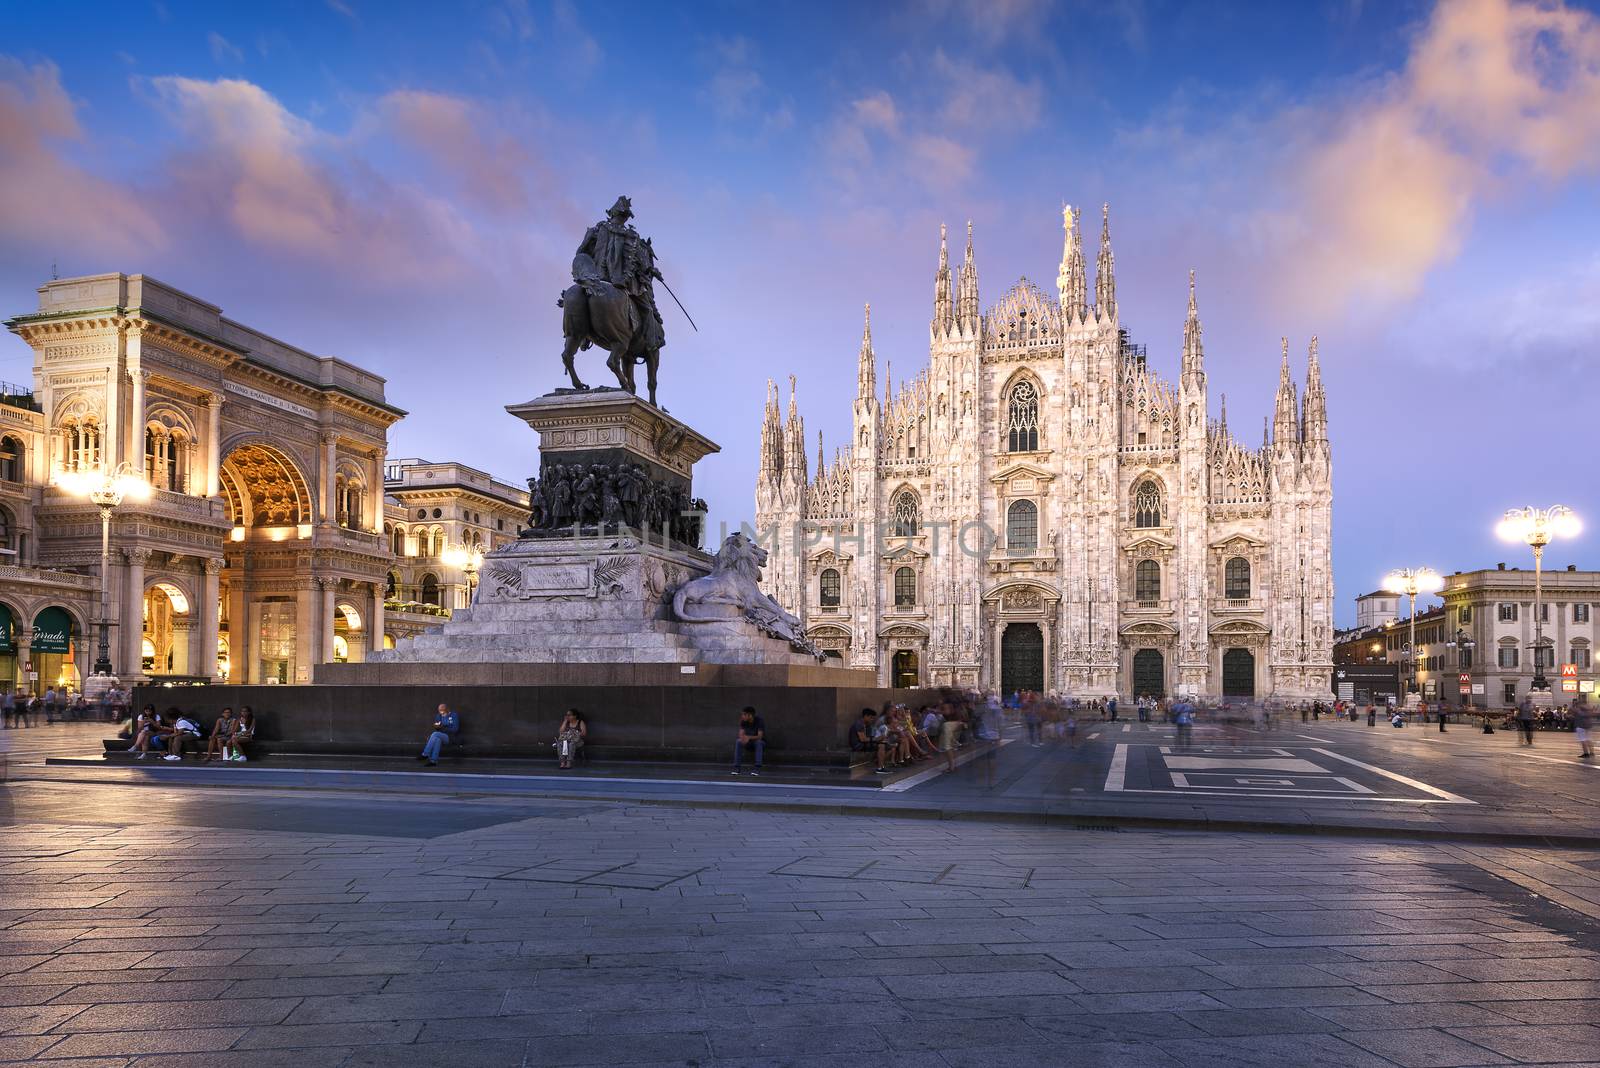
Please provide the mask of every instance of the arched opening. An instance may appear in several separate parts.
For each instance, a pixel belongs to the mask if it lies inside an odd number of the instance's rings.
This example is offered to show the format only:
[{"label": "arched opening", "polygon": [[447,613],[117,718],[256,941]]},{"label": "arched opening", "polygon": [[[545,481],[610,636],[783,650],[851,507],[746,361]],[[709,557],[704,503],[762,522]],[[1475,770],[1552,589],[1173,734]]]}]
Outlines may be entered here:
[{"label": "arched opening", "polygon": [[1136,484],[1132,502],[1132,517],[1136,528],[1152,528],[1161,526],[1164,511],[1162,492],[1159,483],[1152,478],[1146,478]]},{"label": "arched opening", "polygon": [[97,470],[101,465],[101,433],[98,421],[94,416],[73,416],[64,420],[58,428],[61,445],[62,470],[68,473],[79,473]]},{"label": "arched opening", "polygon": [[236,528],[260,529],[297,527],[312,522],[309,490],[296,465],[281,450],[256,442],[248,442],[234,448],[222,464],[221,477],[223,493],[228,503],[229,515]]},{"label": "arched opening", "polygon": [[426,573],[421,577],[419,599],[422,603],[437,606],[441,606],[439,582],[437,576],[431,573]]},{"label": "arched opening", "polygon": [[1228,599],[1248,599],[1251,595],[1251,569],[1248,561],[1240,557],[1229,558],[1225,566],[1225,594]]},{"label": "arched opening", "polygon": [[1038,547],[1038,508],[1031,500],[1019,500],[1012,503],[1007,510],[1007,548],[1014,551],[1031,551]]},{"label": "arched opening", "polygon": [[34,671],[38,675],[37,689],[70,687],[74,689],[81,689],[82,644],[80,632],[76,622],[66,608],[51,606],[38,611],[33,621],[29,655]]},{"label": "arched opening", "polygon": [[1161,599],[1161,566],[1154,560],[1145,559],[1138,562],[1135,569],[1135,599],[1141,604],[1154,604]]},{"label": "arched opening", "polygon": [[219,635],[215,659],[216,667],[216,677],[222,679],[231,681],[231,660],[227,636]]},{"label": "arched opening", "polygon": [[392,569],[387,572],[385,591],[385,600],[395,600],[399,597],[400,577],[398,571]]},{"label": "arched opening", "polygon": [[364,659],[362,616],[353,605],[341,602],[336,604],[333,626],[333,659],[335,663],[358,662]]},{"label": "arched opening", "polygon": [[819,599],[821,607],[838,607],[841,602],[841,584],[839,570],[832,568],[825,568],[819,576]]},{"label": "arched opening", "polygon": [[364,509],[365,485],[358,472],[347,469],[341,471],[336,475],[334,492],[335,516],[337,524],[348,529],[361,529],[364,522]]},{"label": "arched opening", "polygon": [[916,650],[905,649],[895,651],[892,658],[890,685],[897,688],[912,688],[918,686],[920,681],[919,666],[919,657]]},{"label": "arched opening", "polygon": [[1247,697],[1255,697],[1255,656],[1250,650],[1243,648],[1229,648],[1224,651],[1222,659],[1222,683],[1224,696]]},{"label": "arched opening", "polygon": [[1001,641],[1001,691],[1007,694],[1023,690],[1041,692],[1044,688],[1044,664],[1045,654],[1043,633],[1038,624],[1029,622],[1013,623],[1006,626]]},{"label": "arched opening", "polygon": [[1132,692],[1135,698],[1141,697],[1162,698],[1166,697],[1166,687],[1164,657],[1161,651],[1147,648],[1138,650],[1134,654],[1132,664]]},{"label": "arched opening", "polygon": [[190,606],[186,595],[175,584],[158,581],[145,591],[142,607],[142,672],[151,675],[189,675]]},{"label": "arched opening", "polygon": [[386,650],[394,650],[396,643],[394,635],[386,632],[383,636],[383,648]]},{"label": "arched opening", "polygon": [[0,564],[15,564],[19,562],[20,552],[20,536],[15,528],[15,522],[10,511],[6,507],[0,506]]},{"label": "arched opening", "polygon": [[1035,452],[1039,446],[1039,398],[1037,390],[1031,382],[1023,381],[1016,384],[1010,392],[1006,412],[1006,447],[1008,452]]},{"label": "arched opening", "polygon": [[900,567],[894,573],[894,603],[896,608],[906,608],[915,607],[917,600],[917,579],[915,571],[909,567]]},{"label": "arched opening", "polygon": [[145,428],[144,467],[146,479],[153,488],[176,492],[186,492],[190,451],[190,441],[181,429],[171,429],[161,423],[152,423]]},{"label": "arched opening", "polygon": [[16,631],[18,620],[14,609],[4,603],[0,603],[0,693],[18,690],[22,681],[20,671],[22,666],[17,654],[18,650]]},{"label": "arched opening", "polygon": [[0,481],[21,484],[25,479],[24,446],[19,438],[7,435],[0,437]]}]

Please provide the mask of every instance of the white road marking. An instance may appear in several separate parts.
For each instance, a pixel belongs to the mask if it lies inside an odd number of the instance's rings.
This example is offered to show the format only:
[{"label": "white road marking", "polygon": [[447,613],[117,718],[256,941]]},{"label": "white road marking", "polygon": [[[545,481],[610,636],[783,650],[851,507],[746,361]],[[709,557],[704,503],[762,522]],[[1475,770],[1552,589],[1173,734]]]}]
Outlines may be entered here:
[{"label": "white road marking", "polygon": [[1106,792],[1122,792],[1125,788],[1125,778],[1129,745],[1120,742],[1116,748],[1103,789]]},{"label": "white road marking", "polygon": [[1311,751],[1320,753],[1333,759],[1340,760],[1376,774],[1386,777],[1451,803],[1468,804],[1478,804],[1469,799],[1429,785],[1394,772],[1389,771],[1322,748],[1315,748]]},{"label": "white road marking", "polygon": [[1123,733],[1127,733],[1131,731],[1131,725],[1125,725],[1121,728]]},{"label": "white road marking", "polygon": [[[1425,805],[1458,803],[1434,798],[1415,798],[1380,796],[1331,796],[1327,794],[1260,793],[1242,794],[1208,790],[1187,790],[1180,792],[1171,790],[1128,788],[1120,792],[1158,794],[1171,797],[1213,796],[1234,798],[1247,797],[1352,802],[1389,802]],[[1464,803],[1475,804],[1464,799]]]}]

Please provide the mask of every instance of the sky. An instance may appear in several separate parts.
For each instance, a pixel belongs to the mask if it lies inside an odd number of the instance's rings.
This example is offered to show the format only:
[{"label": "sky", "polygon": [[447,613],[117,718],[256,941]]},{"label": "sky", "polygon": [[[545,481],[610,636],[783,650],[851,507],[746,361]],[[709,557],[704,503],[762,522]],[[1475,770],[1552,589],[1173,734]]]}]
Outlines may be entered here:
[{"label": "sky", "polygon": [[[795,374],[813,458],[820,429],[829,455],[849,434],[863,302],[871,302],[880,385],[925,367],[939,224],[972,224],[984,307],[1025,275],[1051,291],[1061,252],[1061,204],[1110,205],[1122,320],[1164,377],[1176,380],[1190,268],[1195,269],[1214,416],[1223,393],[1240,437],[1271,413],[1284,335],[1302,380],[1307,342],[1318,334],[1334,453],[1334,562],[1340,623],[1392,567],[1529,566],[1529,550],[1495,541],[1493,524],[1506,507],[1566,503],[1588,519],[1591,533],[1548,550],[1550,566],[1600,567],[1595,382],[1600,346],[1600,18],[1593,5],[1503,0],[1182,4],[1151,0],[922,0],[901,4],[583,4],[554,0],[414,4],[357,0],[238,6],[123,0],[74,5],[71,34],[48,4],[6,5],[0,24],[0,315],[29,312],[45,279],[103,272],[147,273],[222,307],[225,315],[320,355],[334,355],[387,376],[389,400],[412,413],[391,432],[390,455],[467,461],[518,485],[536,469],[535,437],[501,408],[561,385],[559,295],[580,235],[626,192],[697,332],[658,290],[668,333],[660,401],[723,448],[696,468],[715,523],[751,517],[765,382]],[[0,339],[0,380],[31,381],[31,352],[12,335]],[[600,358],[579,357],[588,382],[607,378]]]}]

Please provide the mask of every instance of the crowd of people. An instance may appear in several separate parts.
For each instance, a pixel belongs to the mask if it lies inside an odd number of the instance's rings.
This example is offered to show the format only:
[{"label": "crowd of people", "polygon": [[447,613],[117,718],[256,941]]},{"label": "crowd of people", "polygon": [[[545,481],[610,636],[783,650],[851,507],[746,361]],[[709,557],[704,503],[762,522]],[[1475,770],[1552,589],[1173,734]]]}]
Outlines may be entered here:
[{"label": "crowd of people", "polygon": [[248,761],[243,748],[256,737],[256,717],[249,706],[242,706],[237,715],[231,707],[225,707],[213,722],[208,734],[198,715],[170,706],[163,714],[152,704],[146,704],[138,714],[123,726],[122,736],[130,741],[129,750],[138,760],[146,759],[153,751],[166,761],[181,761],[186,751],[199,753],[204,743],[204,761],[222,760],[232,762]]},{"label": "crowd of people", "polygon": [[116,722],[127,717],[130,700],[129,691],[119,686],[110,687],[93,699],[69,687],[50,686],[40,693],[23,690],[8,690],[0,694],[0,727],[9,728],[31,727],[39,724],[72,721],[91,721]]}]

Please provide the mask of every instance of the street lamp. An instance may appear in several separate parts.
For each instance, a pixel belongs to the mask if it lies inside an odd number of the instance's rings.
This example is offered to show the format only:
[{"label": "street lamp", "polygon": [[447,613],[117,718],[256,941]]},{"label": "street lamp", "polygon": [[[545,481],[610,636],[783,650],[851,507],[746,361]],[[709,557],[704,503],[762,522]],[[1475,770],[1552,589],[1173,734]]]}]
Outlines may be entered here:
[{"label": "street lamp", "polygon": [[128,463],[124,461],[111,470],[64,472],[55,477],[55,484],[74,496],[85,497],[98,508],[102,522],[102,534],[100,580],[100,614],[97,656],[93,668],[93,675],[107,677],[113,676],[109,638],[110,617],[109,598],[109,538],[112,513],[127,497],[146,501],[151,495],[151,485]]},{"label": "street lamp", "polygon": [[1506,541],[1523,541],[1532,548],[1535,562],[1535,597],[1534,616],[1535,632],[1534,653],[1535,673],[1529,689],[1536,691],[1547,691],[1551,688],[1544,675],[1542,633],[1542,555],[1545,547],[1557,537],[1574,538],[1581,530],[1581,522],[1571,509],[1562,505],[1554,505],[1547,509],[1529,507],[1507,510],[1497,526],[1497,534]]},{"label": "street lamp", "polygon": [[[1445,642],[1446,647],[1457,652],[1457,670],[1464,673],[1471,671],[1471,665],[1468,659],[1476,643],[1463,628],[1458,627],[1453,636]],[[1470,704],[1470,692],[1462,692],[1462,702],[1464,706]]]},{"label": "street lamp", "polygon": [[1415,605],[1417,594],[1431,594],[1443,589],[1443,578],[1431,568],[1424,567],[1415,569],[1402,569],[1391,572],[1383,579],[1383,588],[1389,592],[1408,595],[1410,599],[1410,626],[1407,650],[1411,655],[1412,678],[1408,685],[1408,692],[1417,693],[1416,674],[1416,651]]},{"label": "street lamp", "polygon": [[441,560],[448,566],[459,568],[465,575],[468,592],[467,600],[469,608],[472,602],[476,581],[484,556],[481,546],[465,543],[449,546],[441,556]]}]

